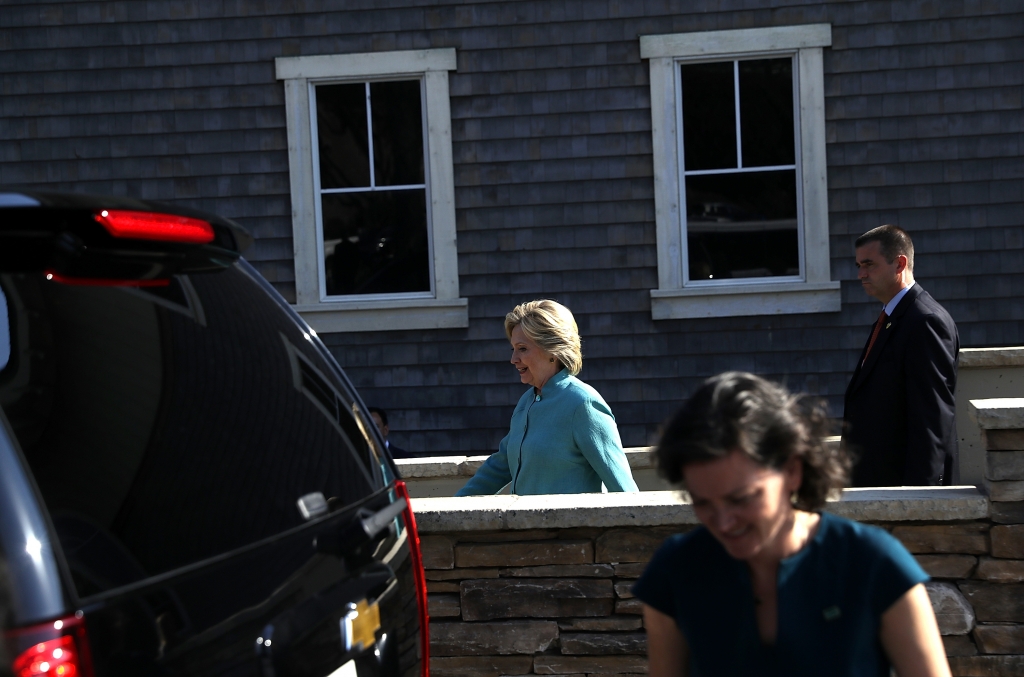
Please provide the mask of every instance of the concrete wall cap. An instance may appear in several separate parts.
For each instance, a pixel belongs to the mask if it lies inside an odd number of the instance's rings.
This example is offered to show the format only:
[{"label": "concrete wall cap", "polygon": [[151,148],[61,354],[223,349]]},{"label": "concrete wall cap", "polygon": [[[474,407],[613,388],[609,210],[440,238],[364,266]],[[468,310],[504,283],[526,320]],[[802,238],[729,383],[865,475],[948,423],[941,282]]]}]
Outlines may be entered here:
[{"label": "concrete wall cap", "polygon": [[[489,456],[456,456],[440,456],[399,459],[394,460],[402,477],[419,479],[462,476],[470,478]],[[656,447],[633,447],[624,449],[628,464],[631,470],[656,469],[657,464],[653,453]],[[840,437],[828,437],[826,443],[838,445]]]},{"label": "concrete wall cap", "polygon": [[1024,398],[995,398],[991,399],[977,399],[969,401],[969,414],[971,419],[984,429],[1024,429]]},{"label": "concrete wall cap", "polygon": [[395,459],[395,463],[398,468],[402,478],[447,477],[460,475],[460,467],[468,458],[464,456],[438,456],[436,457],[409,458]]},{"label": "concrete wall cap", "polygon": [[[422,533],[591,527],[616,527],[690,525],[698,523],[689,501],[675,490],[629,493],[517,496],[513,495],[423,498],[413,499],[412,504],[419,529]],[[851,519],[878,522],[918,520],[949,521],[981,519],[989,515],[989,501],[974,487],[902,487],[873,489],[847,489],[839,501],[829,501],[826,510]]]},{"label": "concrete wall cap", "polygon": [[928,520],[933,521],[949,521],[982,519],[989,516],[989,503],[987,498],[974,486],[951,486],[947,487],[913,487],[853,488],[844,490],[841,501],[830,501],[825,508],[830,512],[853,520],[876,522]]},{"label": "concrete wall cap", "polygon": [[[487,460],[488,456],[438,456],[395,459],[396,464],[403,478],[423,478],[460,476],[471,477],[483,463]],[[645,469],[656,467],[652,455],[654,447],[625,448],[627,461],[631,469]]]},{"label": "concrete wall cap", "polygon": [[624,449],[628,464],[631,469],[640,469],[657,468],[657,463],[654,454],[656,447],[652,446],[648,447],[637,447]]},{"label": "concrete wall cap", "polygon": [[992,368],[1012,366],[1024,366],[1024,346],[1020,347],[972,348],[960,348],[958,367],[962,369],[967,368]]}]

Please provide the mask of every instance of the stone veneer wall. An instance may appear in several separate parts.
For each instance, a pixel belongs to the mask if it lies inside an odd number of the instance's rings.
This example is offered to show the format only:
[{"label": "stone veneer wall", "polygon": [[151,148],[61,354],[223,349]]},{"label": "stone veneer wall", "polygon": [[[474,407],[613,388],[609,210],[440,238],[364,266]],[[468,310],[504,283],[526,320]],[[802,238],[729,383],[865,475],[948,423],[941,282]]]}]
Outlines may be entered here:
[{"label": "stone veneer wall", "polygon": [[969,570],[965,561],[964,569],[970,578],[956,583],[970,605],[977,621],[971,635],[977,655],[966,656],[957,663],[968,670],[958,674],[973,675],[1024,675],[1024,398],[971,400],[970,416],[982,431],[982,441],[986,450],[986,467],[984,488],[990,499],[988,552],[979,553],[978,564]]},{"label": "stone veneer wall", "polygon": [[[665,536],[695,527],[692,509],[671,491],[634,494],[555,496],[497,496],[462,498],[420,498],[413,501],[422,536],[431,613],[431,670],[433,677],[524,675],[625,675],[646,673],[646,644],[639,603],[631,596],[630,587]],[[976,401],[976,418],[985,431],[989,463],[987,488],[992,502],[972,487],[847,490],[841,501],[829,503],[829,511],[887,528],[913,552],[934,580],[928,585],[954,675],[999,677],[1024,674],[1024,400]]]},{"label": "stone veneer wall", "polygon": [[959,438],[959,479],[954,479],[957,484],[981,486],[984,482],[987,467],[985,445],[982,438],[982,429],[972,417],[972,401],[983,398],[1024,398],[1024,347],[999,347],[995,348],[962,348],[959,357],[956,393],[956,425]]}]

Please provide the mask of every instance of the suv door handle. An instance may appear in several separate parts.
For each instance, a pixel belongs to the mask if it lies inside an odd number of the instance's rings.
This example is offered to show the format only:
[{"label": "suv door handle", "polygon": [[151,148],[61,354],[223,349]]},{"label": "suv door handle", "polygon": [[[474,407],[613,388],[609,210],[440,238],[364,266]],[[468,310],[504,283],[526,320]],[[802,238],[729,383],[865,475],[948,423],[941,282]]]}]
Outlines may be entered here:
[{"label": "suv door handle", "polygon": [[360,510],[349,525],[337,531],[331,532],[323,532],[317,535],[315,542],[315,546],[318,552],[344,556],[360,549],[362,545],[372,540],[392,523],[396,517],[406,509],[407,501],[403,498],[399,498],[381,510],[371,513],[364,509]]}]

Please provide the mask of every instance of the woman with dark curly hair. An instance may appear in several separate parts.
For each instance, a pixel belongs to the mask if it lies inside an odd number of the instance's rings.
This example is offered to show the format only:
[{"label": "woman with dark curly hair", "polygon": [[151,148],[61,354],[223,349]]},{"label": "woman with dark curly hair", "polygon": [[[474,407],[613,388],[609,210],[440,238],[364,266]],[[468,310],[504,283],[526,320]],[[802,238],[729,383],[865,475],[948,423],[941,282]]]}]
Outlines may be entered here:
[{"label": "woman with dark curly hair", "polygon": [[669,422],[655,454],[662,474],[687,490],[702,528],[667,539],[632,590],[643,601],[651,677],[688,675],[889,676],[893,666],[900,677],[944,677],[950,674],[934,614],[923,583],[929,578],[903,546],[885,531],[821,512],[829,493],[843,488],[850,465],[843,452],[823,443],[828,423],[824,406],[751,374],[731,371],[709,379]]}]

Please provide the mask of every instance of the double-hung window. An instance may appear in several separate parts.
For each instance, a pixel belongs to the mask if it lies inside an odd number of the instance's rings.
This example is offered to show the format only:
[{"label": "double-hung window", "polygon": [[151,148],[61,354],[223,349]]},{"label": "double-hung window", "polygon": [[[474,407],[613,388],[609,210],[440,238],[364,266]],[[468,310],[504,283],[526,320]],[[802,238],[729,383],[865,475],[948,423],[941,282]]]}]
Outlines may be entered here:
[{"label": "double-hung window", "polygon": [[818,25],[651,36],[641,37],[641,56],[650,59],[659,288],[651,292],[654,319],[839,311],[840,304],[839,282],[830,280],[826,183],[822,48],[832,43],[829,25]]},{"label": "double-hung window", "polygon": [[415,51],[277,58],[277,78],[284,81],[287,111],[296,279],[296,308],[317,331],[354,331],[468,326],[467,302],[458,295],[448,72],[456,67],[454,48]]}]

